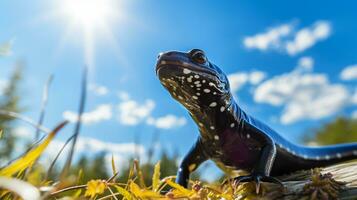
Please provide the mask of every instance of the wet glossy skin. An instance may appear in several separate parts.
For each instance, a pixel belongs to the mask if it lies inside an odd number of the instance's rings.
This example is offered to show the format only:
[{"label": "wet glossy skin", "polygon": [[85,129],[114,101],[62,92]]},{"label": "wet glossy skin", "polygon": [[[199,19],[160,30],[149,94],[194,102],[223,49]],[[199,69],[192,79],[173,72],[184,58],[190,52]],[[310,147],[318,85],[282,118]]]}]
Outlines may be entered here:
[{"label": "wet glossy skin", "polygon": [[345,160],[357,158],[357,143],[316,148],[305,147],[296,145],[288,141],[266,125],[245,113],[234,100],[230,91],[228,79],[221,69],[209,62],[203,50],[194,49],[187,53],[174,51],[163,53],[159,55],[156,67],[156,72],[163,86],[168,90],[172,97],[184,106],[198,126],[200,135],[196,142],[181,163],[177,176],[177,182],[186,187],[189,178],[189,174],[193,171],[203,162],[210,159],[226,172],[240,170],[247,171],[251,175],[237,177],[236,181],[256,181],[258,192],[260,181],[277,182],[279,181],[269,175],[275,176],[298,170],[327,165]]}]

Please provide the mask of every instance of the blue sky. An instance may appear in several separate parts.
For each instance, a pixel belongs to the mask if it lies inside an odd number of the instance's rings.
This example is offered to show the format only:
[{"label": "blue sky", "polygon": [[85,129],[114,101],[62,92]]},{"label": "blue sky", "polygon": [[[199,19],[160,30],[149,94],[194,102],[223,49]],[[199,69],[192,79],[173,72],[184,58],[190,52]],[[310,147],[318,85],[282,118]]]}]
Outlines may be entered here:
[{"label": "blue sky", "polygon": [[[248,113],[265,122],[291,140],[299,142],[302,135],[310,129],[341,115],[349,117],[357,116],[357,55],[357,42],[356,3],[352,1],[341,2],[311,1],[277,1],[273,3],[253,1],[227,1],[223,4],[216,1],[135,1],[121,0],[119,5],[111,8],[119,17],[109,23],[107,28],[111,34],[107,34],[99,27],[95,27],[92,58],[94,60],[90,69],[90,86],[86,111],[88,120],[81,133],[83,149],[93,148],[93,152],[104,149],[110,151],[112,145],[118,158],[132,151],[135,134],[140,135],[139,143],[142,152],[146,151],[151,142],[152,135],[158,131],[160,135],[160,145],[154,146],[172,152],[178,151],[182,156],[189,148],[198,134],[196,126],[183,108],[168,95],[155,76],[154,67],[158,52],[170,50],[186,51],[195,48],[203,49],[207,53],[209,60],[222,68],[234,83],[234,93],[239,103]],[[73,118],[78,105],[81,70],[88,60],[86,56],[88,45],[85,41],[80,25],[76,24],[74,28],[68,29],[72,19],[55,14],[59,7],[58,1],[35,0],[31,1],[17,1],[3,0],[0,4],[0,42],[12,41],[11,54],[0,57],[0,80],[5,81],[17,60],[22,60],[26,63],[24,84],[22,85],[23,97],[23,105],[28,108],[25,114],[36,119],[39,111],[43,86],[50,74],[54,74],[54,80],[51,88],[45,126],[52,127],[64,118]],[[73,127],[69,126],[58,137],[59,144],[70,135]],[[22,129],[22,134],[27,135],[27,127]]]}]

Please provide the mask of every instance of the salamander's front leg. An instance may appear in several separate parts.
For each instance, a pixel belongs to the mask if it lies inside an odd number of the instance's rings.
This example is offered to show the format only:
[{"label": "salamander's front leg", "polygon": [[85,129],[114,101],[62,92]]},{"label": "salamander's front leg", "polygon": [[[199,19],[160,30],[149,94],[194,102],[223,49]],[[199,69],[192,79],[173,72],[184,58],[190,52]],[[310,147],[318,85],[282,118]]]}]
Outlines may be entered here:
[{"label": "salamander's front leg", "polygon": [[201,144],[199,139],[186,155],[180,165],[177,174],[176,182],[184,187],[187,187],[189,179],[190,173],[197,169],[198,166],[203,162],[207,160],[207,158],[202,149]]},{"label": "salamander's front leg", "polygon": [[261,153],[260,158],[250,175],[237,177],[233,180],[237,185],[242,182],[250,182],[254,181],[256,185],[256,193],[258,194],[260,190],[261,181],[262,182],[269,182],[279,184],[283,186],[283,185],[279,180],[275,178],[270,176],[270,172],[275,158],[276,152],[275,144],[270,139],[262,149]]},{"label": "salamander's front leg", "polygon": [[260,159],[250,175],[246,176],[240,176],[235,178],[234,181],[238,184],[241,182],[249,182],[254,181],[256,185],[256,192],[258,195],[260,188],[261,181],[262,182],[269,182],[278,184],[283,185],[279,180],[275,178],[270,176],[270,172],[274,161],[276,152],[275,145],[273,144],[267,144],[262,150],[261,154]]}]

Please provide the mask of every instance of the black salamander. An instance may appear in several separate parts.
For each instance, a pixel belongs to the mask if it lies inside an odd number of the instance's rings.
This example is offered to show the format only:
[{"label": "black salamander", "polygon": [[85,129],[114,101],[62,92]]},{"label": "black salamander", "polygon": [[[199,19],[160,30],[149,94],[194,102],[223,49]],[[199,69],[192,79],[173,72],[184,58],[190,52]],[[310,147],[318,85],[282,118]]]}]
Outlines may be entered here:
[{"label": "black salamander", "polygon": [[176,182],[187,188],[190,173],[196,169],[201,163],[209,159],[213,160],[220,168],[227,172],[242,171],[249,173],[249,175],[233,178],[237,183],[255,181],[258,193],[261,182],[270,182],[282,184],[274,176],[285,174],[298,170],[324,166],[350,159],[357,158],[357,143],[319,147],[307,147],[294,144],[284,138],[268,126],[244,112],[232,97],[227,77],[221,69],[209,61],[203,51],[198,49],[194,49],[186,53],[174,51],[166,52],[159,55],[156,67],[156,72],[162,85],[168,90],[172,97],[184,106],[198,126],[200,134],[193,146],[184,158],[178,169]]}]

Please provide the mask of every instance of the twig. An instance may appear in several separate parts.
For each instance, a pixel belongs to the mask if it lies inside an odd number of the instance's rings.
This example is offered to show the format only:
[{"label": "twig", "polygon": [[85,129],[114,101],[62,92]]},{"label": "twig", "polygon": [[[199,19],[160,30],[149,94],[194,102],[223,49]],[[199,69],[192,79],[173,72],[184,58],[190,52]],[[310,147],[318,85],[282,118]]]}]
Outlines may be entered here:
[{"label": "twig", "polygon": [[28,117],[12,111],[2,110],[0,110],[0,115],[4,115],[6,116],[15,118],[25,122],[34,127],[39,129],[41,131],[47,134],[50,132],[50,129],[47,128],[41,125],[38,125],[35,121]]},{"label": "twig", "polygon": [[103,200],[108,199],[114,196],[116,198],[117,199],[115,196],[117,195],[121,195],[121,194],[117,192],[118,193],[113,193],[109,195],[102,197],[96,200]]},{"label": "twig", "polygon": [[120,172],[117,172],[109,178],[106,182],[108,182],[108,183],[112,181],[116,178],[119,173]]},{"label": "twig", "polygon": [[67,146],[74,136],[73,134],[71,137],[67,139],[65,143],[61,148],[59,152],[57,154],[54,160],[52,161],[50,166],[46,174],[46,176],[45,180],[48,180],[48,177],[51,173],[55,164],[57,161],[59,157],[62,153],[66,146]]},{"label": "twig", "polygon": [[69,170],[72,161],[76,143],[80,130],[81,127],[82,115],[84,111],[86,99],[87,85],[87,79],[88,71],[87,66],[84,66],[83,70],[83,74],[81,87],[81,91],[80,102],[78,112],[78,117],[74,131],[73,137],[72,145],[64,167],[61,173],[61,180],[63,180],[66,176]]},{"label": "twig", "polygon": [[108,185],[108,190],[109,190],[112,196],[115,200],[118,200],[113,192],[109,186]]},{"label": "twig", "polygon": [[6,164],[8,165],[14,161],[18,159],[24,155],[32,149],[43,140],[46,136],[46,135],[50,133],[50,131],[49,129],[38,124],[30,118],[28,117],[15,112],[3,110],[0,110],[0,115],[3,115],[15,118],[25,122],[38,129],[38,130],[43,132],[47,134],[43,136],[43,137],[33,143],[32,144],[29,148],[18,156],[14,158]]},{"label": "twig", "polygon": [[52,196],[56,195],[60,193],[68,191],[77,189],[81,189],[87,187],[87,185],[79,185],[77,186],[73,186],[62,189],[51,193],[49,194]]},{"label": "twig", "polygon": [[[47,81],[43,90],[43,93],[41,107],[39,119],[37,124],[40,126],[43,124],[45,114],[45,110],[47,105],[48,99],[49,88],[51,84],[53,79],[53,75],[50,75]],[[36,140],[38,140],[40,135],[40,131],[39,128],[36,127],[35,141]]]}]

